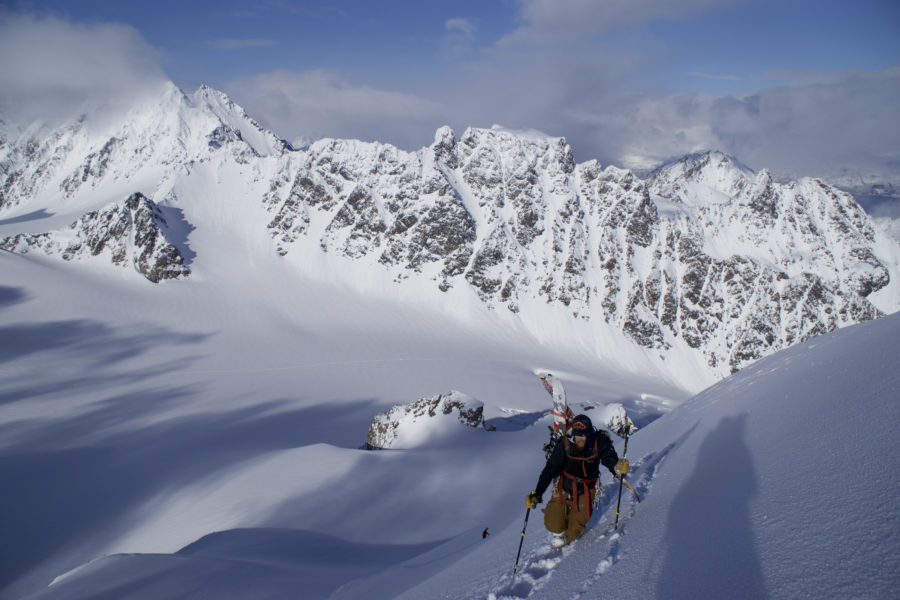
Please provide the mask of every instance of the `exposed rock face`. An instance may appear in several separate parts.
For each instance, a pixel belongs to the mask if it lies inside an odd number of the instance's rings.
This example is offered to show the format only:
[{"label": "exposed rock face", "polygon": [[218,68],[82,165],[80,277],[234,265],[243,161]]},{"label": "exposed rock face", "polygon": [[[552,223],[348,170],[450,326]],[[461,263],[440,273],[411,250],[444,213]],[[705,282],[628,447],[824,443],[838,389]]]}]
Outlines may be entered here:
[{"label": "exposed rock face", "polygon": [[[869,319],[900,307],[893,278],[900,277],[899,262],[884,249],[897,243],[879,232],[852,197],[814,178],[779,184],[766,171],[754,172],[724,154],[713,152],[688,157],[659,169],[644,180],[627,170],[600,166],[595,160],[577,164],[565,139],[529,132],[469,128],[459,137],[448,126],[438,130],[431,146],[410,153],[386,144],[324,139],[298,151],[264,130],[223,93],[204,87],[188,97],[170,85],[158,101],[131,112],[127,124],[99,136],[83,119],[42,136],[0,123],[0,211],[53,197],[73,202],[108,195],[138,179],[154,186],[153,199],[166,198],[180,184],[205,198],[252,204],[267,227],[248,229],[247,237],[270,236],[274,253],[292,259],[318,253],[362,263],[401,285],[410,278],[428,281],[438,293],[469,289],[490,308],[507,309],[534,324],[548,311],[566,313],[578,322],[605,323],[662,358],[683,352],[699,356],[715,376],[723,376],[764,355],[832,329]],[[145,228],[136,212],[129,221],[147,229],[133,264],[151,280],[187,275],[186,261],[178,262],[177,243],[166,245],[164,221],[148,208]],[[108,249],[113,263],[122,264],[129,246],[85,231],[74,242],[56,240],[66,258]],[[48,247],[50,237],[24,234],[5,241],[6,247]],[[129,225],[118,212],[105,225],[112,236]],[[79,219],[78,229],[94,224],[111,209],[106,208]]]},{"label": "exposed rock face", "polygon": [[347,141],[327,140],[314,143],[303,158],[286,198],[280,200],[276,194],[267,199],[273,213],[269,228],[280,254],[288,254],[293,242],[303,235],[317,235],[322,249],[352,258],[374,255],[385,267],[399,267],[410,274],[421,273],[430,265],[436,265],[437,271],[431,275],[446,289],[452,278],[464,273],[469,263],[477,236],[475,224],[462,201],[440,172],[423,164],[419,155],[403,152],[391,146]]},{"label": "exposed rock face", "polygon": [[673,335],[683,335],[690,346],[701,350],[713,368],[723,363],[732,371],[761,356],[841,326],[874,318],[882,313],[866,299],[869,294],[888,285],[890,273],[871,251],[875,236],[871,222],[852,197],[817,180],[808,179],[777,185],[766,171],[755,174],[718,152],[688,158],[657,172],[650,177],[650,189],[657,202],[668,205],[674,214],[662,224],[673,244],[660,248],[662,264],[668,263],[670,272],[680,272],[675,319],[665,324]]},{"label": "exposed rock face", "polygon": [[603,319],[640,345],[666,355],[676,344],[700,352],[713,370],[724,375],[763,355],[843,325],[874,318],[881,313],[866,298],[889,283],[889,271],[873,252],[874,232],[867,216],[850,196],[814,179],[778,185],[766,171],[756,174],[719,152],[693,156],[660,170],[644,181],[628,171],[591,162],[576,165],[565,140],[505,131],[468,129],[459,140],[448,127],[437,132],[433,146],[418,153],[405,153],[390,146],[331,140],[313,143],[283,202],[275,195],[267,200],[274,216],[269,226],[280,254],[285,255],[300,236],[317,236],[321,249],[357,259],[373,255],[400,280],[417,273],[432,278],[441,291],[465,282],[489,305],[518,312],[523,299],[538,298],[567,307],[574,318]]},{"label": "exposed rock face", "polygon": [[420,399],[408,405],[397,405],[373,418],[368,433],[366,447],[372,449],[381,449],[392,448],[399,438],[408,443],[412,440],[421,439],[430,431],[448,426],[447,421],[455,416],[455,421],[469,427],[484,427],[483,404],[457,391],[451,391],[446,394]]},{"label": "exposed rock face", "polygon": [[29,235],[22,234],[0,240],[0,247],[15,252],[26,253],[31,250],[36,250],[49,254],[58,254],[65,260],[73,260],[86,256],[108,256],[112,264],[119,266],[131,265],[148,280],[155,283],[165,279],[174,279],[189,275],[190,271],[181,252],[165,238],[168,225],[159,207],[139,193],[135,193],[122,202],[110,205],[102,210],[90,212],[63,231]]}]

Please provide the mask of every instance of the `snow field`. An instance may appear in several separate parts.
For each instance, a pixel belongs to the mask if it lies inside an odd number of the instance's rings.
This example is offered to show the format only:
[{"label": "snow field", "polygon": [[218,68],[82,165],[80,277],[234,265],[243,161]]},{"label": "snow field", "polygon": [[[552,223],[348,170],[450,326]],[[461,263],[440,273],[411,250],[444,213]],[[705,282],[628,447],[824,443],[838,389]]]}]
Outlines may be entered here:
[{"label": "snow field", "polygon": [[[441,558],[402,568],[406,577],[383,585],[399,593],[461,558],[461,550],[488,525],[492,533],[481,547],[501,547],[501,532],[520,518],[521,497],[535,484],[547,431],[538,420],[550,404],[534,370],[550,366],[571,377],[570,393],[593,402],[637,397],[630,388],[667,398],[683,398],[684,393],[661,382],[621,375],[549,353],[531,339],[477,317],[461,322],[427,307],[398,305],[278,275],[271,265],[245,272],[244,278],[155,286],[115,270],[94,269],[89,263],[60,264],[41,256],[3,254],[2,331],[16,344],[3,344],[0,425],[3,475],[19,491],[3,500],[4,528],[15,551],[3,561],[3,596],[16,597],[46,589],[41,595],[79,597],[79,590],[160,598],[218,576],[222,591],[245,589],[248,581],[272,581],[263,595],[309,585],[326,598],[349,580],[382,572],[433,547]],[[498,431],[471,430],[456,424],[425,437],[410,451],[360,451],[371,417],[389,407],[456,388],[485,404],[485,417]],[[347,556],[324,568],[303,548],[323,537]],[[240,558],[221,558],[219,544],[231,536],[247,535],[252,542]],[[215,533],[199,555],[178,552]],[[151,575],[161,583],[137,585]],[[265,288],[261,281],[283,282]]]}]

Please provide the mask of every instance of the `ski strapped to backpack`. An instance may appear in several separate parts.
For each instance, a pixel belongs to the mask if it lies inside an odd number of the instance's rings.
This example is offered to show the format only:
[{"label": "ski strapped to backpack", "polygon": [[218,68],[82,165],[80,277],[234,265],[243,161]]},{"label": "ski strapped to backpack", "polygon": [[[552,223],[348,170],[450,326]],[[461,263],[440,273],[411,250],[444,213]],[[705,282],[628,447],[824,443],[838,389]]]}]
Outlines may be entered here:
[{"label": "ski strapped to backpack", "polygon": [[550,438],[548,442],[543,448],[546,457],[549,458],[559,440],[566,436],[569,421],[574,417],[574,413],[568,408],[565,392],[561,382],[552,373],[541,373],[539,376],[544,388],[551,396],[553,400],[553,407],[550,413],[553,417],[553,423],[550,429]]},{"label": "ski strapped to backpack", "polygon": [[[561,438],[566,445],[566,453],[570,459],[585,462],[592,459],[597,459],[599,454],[599,443],[595,435],[607,435],[605,431],[595,429],[594,446],[594,455],[583,458],[571,456],[568,450],[568,434],[572,420],[575,416],[574,412],[568,407],[564,388],[560,380],[549,372],[540,372],[539,376],[544,388],[553,399],[553,409],[548,413],[554,417],[550,431],[550,439],[542,448],[548,460]],[[601,478],[579,478],[563,471],[556,484],[560,493],[562,493],[562,475],[570,479],[573,491],[573,505],[577,507],[579,486],[583,489],[585,499],[590,497],[590,487],[595,486],[594,502],[587,502],[588,519],[596,506],[602,493]],[[621,437],[625,437],[625,447],[623,451],[623,459],[627,450],[627,441],[629,434],[635,429],[626,412],[614,432]],[[619,502],[617,506],[616,517],[617,524],[621,497],[621,488],[623,483],[632,492],[640,504],[640,496],[623,476],[620,480]],[[608,426],[614,425],[611,420]]]}]

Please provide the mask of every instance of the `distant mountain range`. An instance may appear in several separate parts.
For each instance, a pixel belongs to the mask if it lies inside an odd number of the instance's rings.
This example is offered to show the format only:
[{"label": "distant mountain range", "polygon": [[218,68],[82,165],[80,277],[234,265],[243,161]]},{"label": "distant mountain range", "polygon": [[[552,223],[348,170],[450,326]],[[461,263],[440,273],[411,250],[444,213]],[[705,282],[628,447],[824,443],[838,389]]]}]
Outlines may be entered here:
[{"label": "distant mountain range", "polygon": [[341,264],[365,266],[398,286],[419,285],[439,297],[451,289],[469,289],[483,304],[513,316],[532,329],[549,313],[565,315],[569,328],[601,324],[666,360],[675,353],[692,355],[720,377],[760,357],[841,326],[871,319],[900,309],[900,247],[887,230],[876,227],[852,196],[816,178],[778,184],[766,170],[757,173],[718,151],[687,156],[642,178],[629,171],[589,161],[577,164],[566,140],[526,131],[469,128],[459,135],[446,126],[437,130],[433,144],[413,153],[380,143],[325,138],[299,150],[262,128],[223,93],[204,87],[189,96],[170,84],[159,97],[146,99],[119,122],[109,123],[87,116],[56,129],[0,127],[0,247],[13,252],[40,252],[70,260],[97,260],[119,267],[130,265],[147,280],[176,285],[204,263],[204,248],[193,242],[195,233],[228,220],[236,235],[270,244],[273,259],[312,264],[311,256],[327,255]]}]

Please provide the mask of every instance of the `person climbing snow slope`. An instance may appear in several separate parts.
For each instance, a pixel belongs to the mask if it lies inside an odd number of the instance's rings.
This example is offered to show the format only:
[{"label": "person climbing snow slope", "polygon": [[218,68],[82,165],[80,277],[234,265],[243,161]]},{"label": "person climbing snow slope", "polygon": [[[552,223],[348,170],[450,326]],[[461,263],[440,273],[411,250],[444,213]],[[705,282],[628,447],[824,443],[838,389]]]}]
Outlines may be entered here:
[{"label": "person climbing snow slope", "polygon": [[555,535],[554,545],[570,544],[582,535],[590,518],[596,483],[599,478],[599,467],[602,463],[616,479],[628,473],[628,462],[624,458],[620,461],[609,436],[604,430],[595,430],[589,417],[581,413],[572,420],[570,436],[564,436],[561,443],[557,443],[540,474],[536,487],[527,495],[525,503],[528,508],[535,508],[542,500],[542,496],[553,479],[557,479],[551,498],[544,510],[544,521],[546,529]]}]

